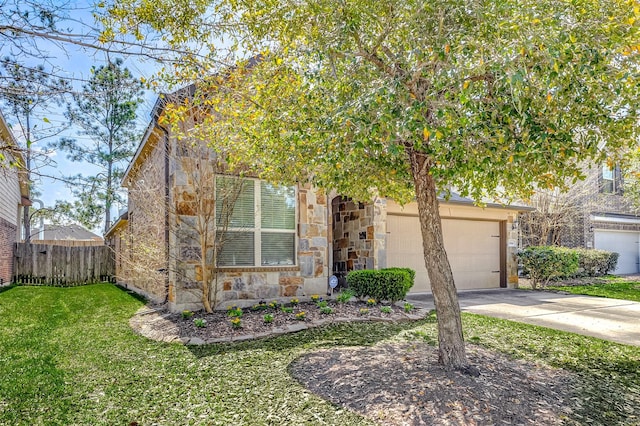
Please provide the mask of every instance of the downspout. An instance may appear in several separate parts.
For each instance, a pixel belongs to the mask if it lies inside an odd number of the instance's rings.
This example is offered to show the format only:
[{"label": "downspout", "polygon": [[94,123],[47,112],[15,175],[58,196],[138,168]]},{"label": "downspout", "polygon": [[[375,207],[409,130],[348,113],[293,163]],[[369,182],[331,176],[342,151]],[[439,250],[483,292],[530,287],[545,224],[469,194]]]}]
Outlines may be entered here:
[{"label": "downspout", "polygon": [[167,303],[169,298],[170,249],[170,243],[169,239],[170,233],[169,229],[170,223],[169,215],[170,217],[170,192],[169,183],[170,179],[169,160],[169,131],[164,127],[160,125],[156,122],[157,127],[162,130],[164,137],[164,183],[165,201],[164,205],[165,209],[165,219],[164,230],[166,261],[165,284],[165,299],[163,303]]}]

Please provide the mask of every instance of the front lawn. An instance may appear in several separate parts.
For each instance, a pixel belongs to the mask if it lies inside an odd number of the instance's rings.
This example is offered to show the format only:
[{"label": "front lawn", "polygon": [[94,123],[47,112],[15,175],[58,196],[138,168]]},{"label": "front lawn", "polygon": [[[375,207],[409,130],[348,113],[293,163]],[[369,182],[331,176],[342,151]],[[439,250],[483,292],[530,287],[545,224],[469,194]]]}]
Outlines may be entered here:
[{"label": "front lawn", "polygon": [[636,281],[631,281],[624,277],[608,277],[601,278],[596,282],[592,284],[564,286],[563,285],[551,286],[548,289],[565,291],[574,294],[594,296],[616,299],[628,300],[640,302],[640,282]]},{"label": "front lawn", "polygon": [[[363,425],[372,423],[358,415],[327,402],[309,392],[290,376],[287,369],[293,359],[317,349],[345,345],[371,345],[384,340],[435,340],[437,325],[428,321],[398,324],[362,323],[335,325],[265,340],[227,345],[192,347],[154,342],[132,333],[127,321],[141,305],[140,301],[115,286],[100,284],[75,288],[15,287],[0,294],[0,424],[15,425],[97,425],[190,425],[278,425],[282,424],[337,425]],[[520,358],[572,370],[584,378],[580,398],[588,402],[567,421],[571,424],[638,424],[640,408],[640,348],[611,343],[596,339],[512,322],[472,315],[463,315],[467,340]]]}]

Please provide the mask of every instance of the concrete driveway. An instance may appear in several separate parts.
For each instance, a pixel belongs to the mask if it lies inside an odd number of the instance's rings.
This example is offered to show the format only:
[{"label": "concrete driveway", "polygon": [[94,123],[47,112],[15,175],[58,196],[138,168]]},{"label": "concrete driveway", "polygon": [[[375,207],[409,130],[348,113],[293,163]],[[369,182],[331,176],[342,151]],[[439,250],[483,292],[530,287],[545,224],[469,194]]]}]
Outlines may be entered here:
[{"label": "concrete driveway", "polygon": [[[640,303],[628,301],[586,296],[508,289],[482,291],[459,292],[460,307],[463,311],[567,331],[630,345],[640,346]],[[419,306],[429,309],[433,309],[433,298],[431,294],[414,294],[407,296],[407,299]]]}]

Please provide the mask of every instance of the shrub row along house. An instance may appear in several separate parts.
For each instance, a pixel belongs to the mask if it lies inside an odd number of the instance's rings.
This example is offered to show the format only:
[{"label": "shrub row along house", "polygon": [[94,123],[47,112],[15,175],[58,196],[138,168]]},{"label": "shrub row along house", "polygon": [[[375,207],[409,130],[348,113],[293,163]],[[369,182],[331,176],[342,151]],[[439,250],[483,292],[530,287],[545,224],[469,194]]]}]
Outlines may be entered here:
[{"label": "shrub row along house", "polygon": [[[350,270],[375,269],[394,266],[414,268],[417,272],[413,293],[430,291],[423,255],[416,203],[401,206],[391,200],[378,198],[368,203],[357,203],[345,197],[303,184],[284,187],[248,176],[238,177],[225,175],[225,168],[198,138],[189,139],[165,126],[161,118],[168,101],[193,94],[194,87],[169,95],[161,96],[154,107],[147,130],[123,178],[123,185],[128,191],[128,211],[122,214],[106,235],[106,241],[116,250],[116,273],[118,282],[158,302],[167,302],[173,311],[202,308],[202,281],[211,283],[208,299],[215,305],[247,305],[258,300],[327,293],[330,275],[344,276]],[[517,214],[528,208],[490,204],[483,208],[474,206],[471,200],[454,195],[440,203],[445,243],[458,289],[507,287],[517,285]]]},{"label": "shrub row along house", "polygon": [[13,274],[13,260],[15,243],[20,240],[21,222],[23,207],[32,204],[29,200],[29,188],[24,173],[19,172],[18,165],[24,163],[16,142],[3,116],[0,113],[0,285],[11,282]]}]

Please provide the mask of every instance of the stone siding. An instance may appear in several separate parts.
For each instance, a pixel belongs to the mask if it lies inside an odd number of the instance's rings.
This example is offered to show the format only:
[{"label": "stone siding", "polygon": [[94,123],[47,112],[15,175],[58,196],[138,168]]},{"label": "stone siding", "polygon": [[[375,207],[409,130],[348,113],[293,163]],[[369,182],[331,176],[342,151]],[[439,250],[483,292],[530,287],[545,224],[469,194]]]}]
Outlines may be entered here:
[{"label": "stone siding", "polygon": [[[222,309],[229,305],[250,306],[262,300],[287,300],[292,297],[306,298],[314,294],[326,294],[329,271],[328,258],[327,218],[328,208],[325,192],[306,186],[298,186],[297,191],[298,208],[297,213],[297,242],[296,265],[277,267],[252,267],[220,268],[215,272],[219,302],[216,307]],[[174,311],[202,309],[200,279],[202,274],[199,258],[199,251],[193,234],[175,232],[176,241],[171,243],[171,249],[180,250],[179,260],[176,265],[178,272],[170,277],[170,308]],[[184,194],[190,194],[188,178],[176,180],[172,192],[178,205],[186,200]],[[179,217],[180,222],[195,220],[187,210],[181,209]],[[176,164],[176,173],[180,174],[181,165],[179,158]]]},{"label": "stone siding", "polygon": [[377,199],[372,203],[357,203],[345,197],[337,197],[332,200],[333,238],[333,251],[334,273],[342,277],[352,270],[373,269],[378,269],[386,267],[386,255],[385,251],[386,235],[386,199]]},{"label": "stone siding", "polygon": [[162,302],[167,298],[166,279],[167,268],[165,228],[165,184],[164,180],[165,158],[163,134],[157,128],[149,136],[136,168],[131,171],[125,185],[128,190],[128,221],[116,231],[113,238],[116,251],[116,278],[117,282],[147,297],[155,302]]}]

